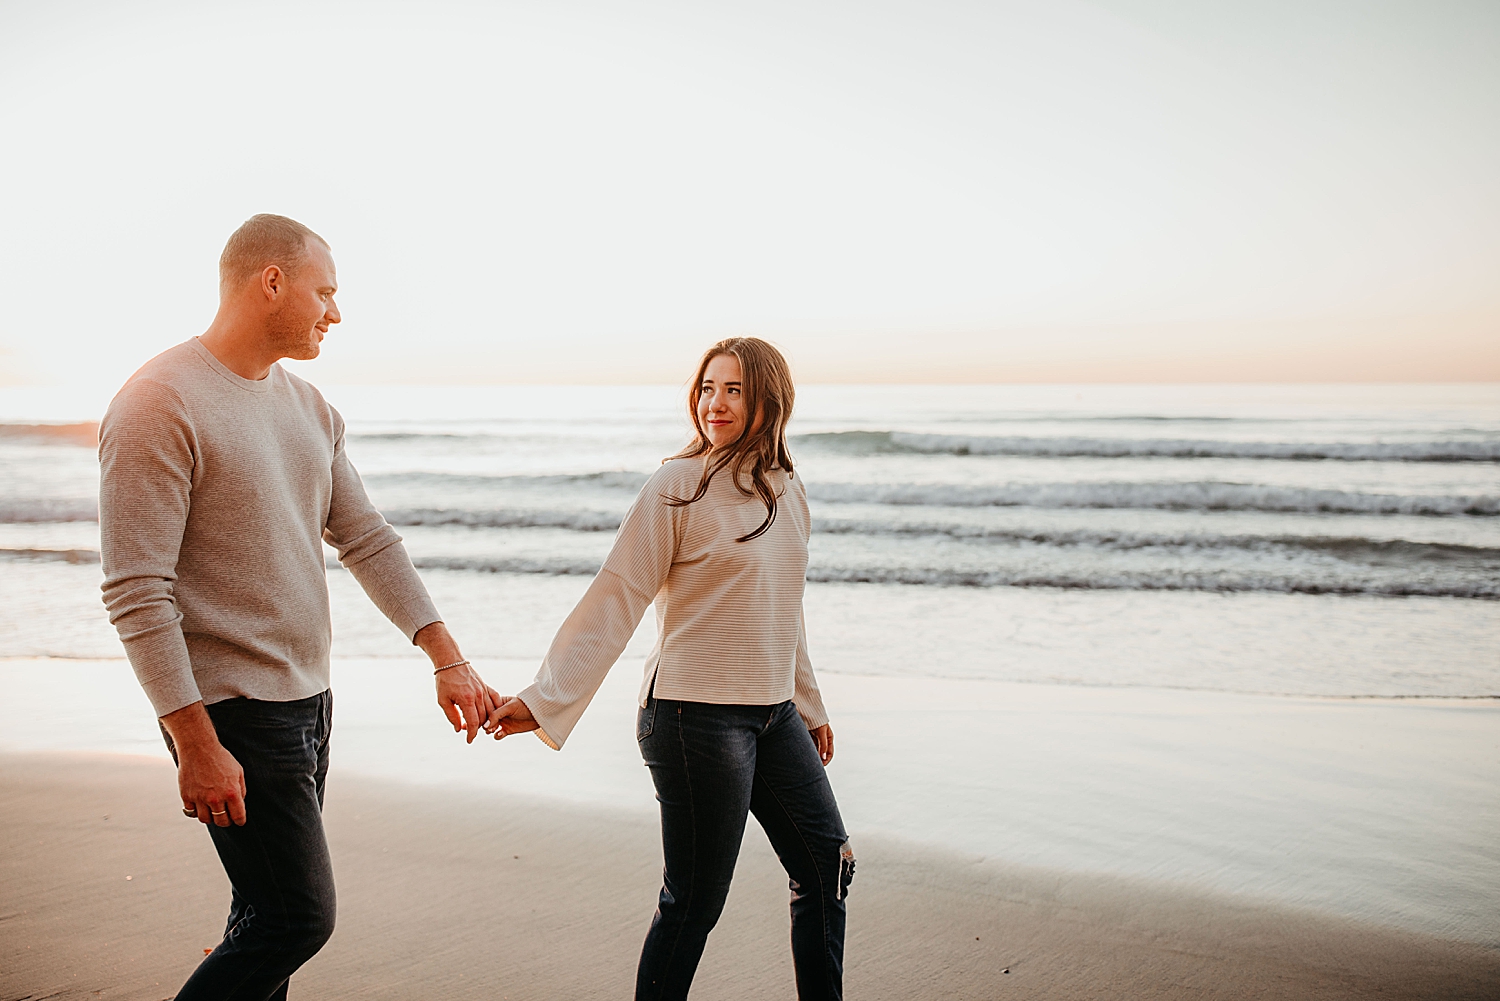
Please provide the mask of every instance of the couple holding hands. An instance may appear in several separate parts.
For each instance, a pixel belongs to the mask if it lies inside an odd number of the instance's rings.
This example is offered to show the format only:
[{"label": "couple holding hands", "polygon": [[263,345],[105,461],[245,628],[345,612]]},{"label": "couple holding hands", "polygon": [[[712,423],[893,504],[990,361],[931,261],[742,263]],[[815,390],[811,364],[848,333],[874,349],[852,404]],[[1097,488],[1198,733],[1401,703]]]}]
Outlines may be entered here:
[{"label": "couple holding hands", "polygon": [[762,825],[790,877],[793,958],[799,999],[841,999],[846,896],[855,864],[825,769],[833,754],[833,738],[808,655],[802,608],[809,530],[807,499],[784,442],[795,391],[786,362],[774,347],[753,337],[723,340],[704,353],[688,395],[695,440],[654,472],[625,517],[602,569],[558,632],[532,684],[511,698],[489,689],[459,652],[396,534],[370,502],[344,449],[344,421],[314,388],[276,364],[281,358],[311,359],[338,313],[332,252],[320,236],[290,218],[258,214],[233,233],[220,259],[220,307],[208,331],[153,358],[124,385],[101,424],[100,521],[105,603],[176,761],[184,814],[206,824],[233,888],[226,934],[175,996],[180,1000],[286,998],[290,975],[320,949],[334,931],[335,892],[321,813],[332,717],[329,666],[331,630],[323,551],[325,540],[380,610],[433,660],[439,702],[455,729],[504,736],[531,731],[559,751],[649,606],[655,604],[658,635],[640,689],[637,738],[660,802],[664,880],[637,967],[637,999],[686,998],[707,938],[724,906],[749,813]]}]

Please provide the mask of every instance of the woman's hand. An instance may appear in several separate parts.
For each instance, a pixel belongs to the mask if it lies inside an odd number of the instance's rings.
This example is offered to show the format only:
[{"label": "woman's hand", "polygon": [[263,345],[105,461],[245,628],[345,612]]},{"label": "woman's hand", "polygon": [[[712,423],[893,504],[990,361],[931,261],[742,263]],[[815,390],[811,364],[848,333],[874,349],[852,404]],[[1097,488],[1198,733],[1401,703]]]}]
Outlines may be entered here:
[{"label": "woman's hand", "polygon": [[830,724],[825,724],[810,731],[815,743],[822,764],[826,767],[832,760],[834,753],[834,741],[833,732]]},{"label": "woman's hand", "polygon": [[528,707],[518,698],[511,696],[501,696],[491,691],[492,699],[497,707],[491,712],[485,725],[486,731],[492,733],[495,739],[499,740],[508,735],[536,730],[540,727]]}]

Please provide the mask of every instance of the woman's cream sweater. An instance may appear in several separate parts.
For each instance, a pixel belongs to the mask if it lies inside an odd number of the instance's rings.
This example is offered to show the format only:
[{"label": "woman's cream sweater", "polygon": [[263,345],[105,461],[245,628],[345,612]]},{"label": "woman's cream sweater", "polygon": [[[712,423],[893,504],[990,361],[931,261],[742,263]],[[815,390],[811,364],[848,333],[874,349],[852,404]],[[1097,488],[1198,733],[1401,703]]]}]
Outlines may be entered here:
[{"label": "woman's cream sweater", "polygon": [[717,473],[704,497],[686,506],[670,506],[667,497],[691,497],[703,472],[703,459],[675,459],[663,464],[648,481],[621,524],[614,546],[590,588],[559,629],[533,684],[518,694],[540,725],[539,736],[552,747],[560,748],[629,640],[649,604],[656,604],[658,640],[646,661],[639,702],[643,706],[653,687],[656,698],[724,704],[772,705],[792,699],[810,730],[828,722],[807,650],[802,606],[811,522],[802,480],[777,470],[769,475],[778,496],[778,517],[767,532],[743,544],[734,540],[755,530],[766,517],[760,497],[739,492],[728,469]]}]

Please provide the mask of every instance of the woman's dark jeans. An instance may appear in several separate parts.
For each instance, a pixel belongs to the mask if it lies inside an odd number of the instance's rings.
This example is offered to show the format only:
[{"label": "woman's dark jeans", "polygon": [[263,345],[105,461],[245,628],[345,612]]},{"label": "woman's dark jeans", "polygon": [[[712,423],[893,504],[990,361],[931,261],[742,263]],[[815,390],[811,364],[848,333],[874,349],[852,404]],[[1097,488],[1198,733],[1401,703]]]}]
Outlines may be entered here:
[{"label": "woman's dark jeans", "polygon": [[321,948],[334,931],[335,897],[332,869],[321,816],[329,753],[332,705],[331,691],[288,703],[235,698],[206,706],[222,745],[234,756],[245,772],[247,824],[208,829],[232,886],[232,902],[225,935],[176,995],[177,1001],[260,1001],[286,998],[289,977]]},{"label": "woman's dark jeans", "polygon": [[755,813],[790,878],[792,945],[798,995],[804,1001],[841,998],[846,890],[854,868],[840,814],[813,739],[791,701],[772,706],[719,705],[650,698],[638,717],[638,742],[653,779],[661,809],[665,869],[659,904],[641,953],[636,990],[637,1001],[686,998],[708,935],[719,918],[728,893],[748,813]]}]

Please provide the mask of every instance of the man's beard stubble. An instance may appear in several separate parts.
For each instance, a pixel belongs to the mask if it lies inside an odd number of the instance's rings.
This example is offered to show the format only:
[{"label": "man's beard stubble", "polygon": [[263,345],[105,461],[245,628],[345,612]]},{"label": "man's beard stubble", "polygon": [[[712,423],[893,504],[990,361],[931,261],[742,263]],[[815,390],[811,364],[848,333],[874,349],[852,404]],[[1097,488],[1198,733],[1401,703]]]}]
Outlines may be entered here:
[{"label": "man's beard stubble", "polygon": [[266,323],[268,345],[282,356],[297,360],[309,360],[317,358],[320,352],[320,346],[315,329],[310,324],[305,325],[288,315],[288,304],[283,304],[270,314]]}]

